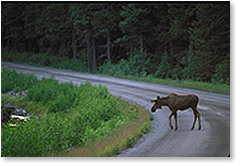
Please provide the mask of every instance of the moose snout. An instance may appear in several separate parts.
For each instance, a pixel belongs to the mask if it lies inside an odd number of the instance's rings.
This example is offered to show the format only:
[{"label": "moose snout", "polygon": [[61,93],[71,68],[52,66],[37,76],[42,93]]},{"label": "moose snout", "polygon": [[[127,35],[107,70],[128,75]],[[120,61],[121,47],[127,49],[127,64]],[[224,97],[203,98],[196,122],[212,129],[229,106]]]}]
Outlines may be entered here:
[{"label": "moose snout", "polygon": [[151,112],[155,112],[156,110],[156,109],[152,107],[151,110]]}]

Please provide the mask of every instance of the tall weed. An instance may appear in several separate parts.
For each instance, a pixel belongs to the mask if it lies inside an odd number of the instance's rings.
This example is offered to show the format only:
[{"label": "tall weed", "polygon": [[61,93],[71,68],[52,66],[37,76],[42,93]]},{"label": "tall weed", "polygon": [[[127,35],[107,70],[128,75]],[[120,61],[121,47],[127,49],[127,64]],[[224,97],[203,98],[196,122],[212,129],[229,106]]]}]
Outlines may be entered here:
[{"label": "tall weed", "polygon": [[[44,111],[38,119],[33,115],[27,123],[13,127],[6,125],[2,129],[2,156],[44,156],[55,155],[73,148],[90,144],[95,141],[101,140],[105,138],[110,134],[115,131],[123,124],[138,119],[139,113],[137,107],[132,107],[131,104],[111,95],[108,91],[106,87],[100,86],[93,86],[88,82],[85,83],[77,87],[70,83],[60,83],[53,78],[44,78],[41,80],[37,80],[33,85],[29,86],[27,97],[23,99],[30,103],[42,103],[38,106],[42,106],[48,111]],[[26,82],[32,82],[28,80],[33,78],[29,76],[24,78]],[[21,78],[12,81],[13,87],[18,85],[13,81],[19,81]],[[2,84],[6,84],[6,79],[2,80]],[[3,98],[5,103],[10,99],[6,98]],[[20,74],[19,74],[12,71],[18,78]],[[11,71],[3,69],[2,73]]]},{"label": "tall weed", "polygon": [[32,74],[26,74],[26,75],[22,73],[18,73],[14,70],[8,70],[8,69],[3,67],[1,70],[1,92],[4,93],[9,91],[12,90],[16,92],[17,92],[28,89],[28,88],[32,86],[37,82],[37,78]]}]

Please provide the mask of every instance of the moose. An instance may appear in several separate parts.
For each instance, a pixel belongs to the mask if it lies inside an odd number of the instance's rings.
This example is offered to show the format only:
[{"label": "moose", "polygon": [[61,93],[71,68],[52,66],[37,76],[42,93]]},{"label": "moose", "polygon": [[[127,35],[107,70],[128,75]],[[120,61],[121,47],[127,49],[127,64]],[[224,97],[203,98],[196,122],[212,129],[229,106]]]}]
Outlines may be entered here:
[{"label": "moose", "polygon": [[170,114],[169,119],[169,124],[171,128],[172,131],[173,129],[173,127],[171,121],[172,116],[174,116],[175,120],[175,131],[178,130],[177,117],[177,111],[180,110],[182,111],[187,109],[190,108],[193,110],[194,115],[194,119],[193,124],[191,130],[193,130],[194,129],[197,118],[198,118],[199,123],[199,127],[198,130],[201,130],[201,125],[200,114],[197,109],[197,106],[199,98],[194,94],[183,95],[179,95],[174,93],[172,93],[167,96],[168,97],[159,97],[158,95],[156,100],[151,100],[154,104],[151,109],[151,112],[155,112],[157,109],[161,109],[162,106],[168,106],[172,113]]}]

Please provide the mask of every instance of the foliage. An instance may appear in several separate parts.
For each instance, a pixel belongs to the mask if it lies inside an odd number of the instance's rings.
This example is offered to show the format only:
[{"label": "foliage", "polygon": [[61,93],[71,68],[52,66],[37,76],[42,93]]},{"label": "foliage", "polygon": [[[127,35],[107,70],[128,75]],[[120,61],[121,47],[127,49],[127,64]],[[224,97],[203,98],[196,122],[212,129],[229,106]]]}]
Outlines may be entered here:
[{"label": "foliage", "polygon": [[78,60],[74,60],[67,58],[69,57],[62,56],[64,57],[58,56],[51,56],[48,52],[44,54],[35,54],[23,52],[24,53],[5,52],[3,52],[2,55],[2,60],[13,62],[24,62],[30,64],[36,64],[42,66],[50,66],[55,68],[64,69],[69,69],[75,71],[87,72],[88,70],[88,69],[85,62],[84,61],[85,58],[83,54]]},{"label": "foliage", "polygon": [[[106,88],[100,85],[98,86],[93,86],[88,82],[85,83],[77,87],[71,83],[60,83],[53,78],[44,78],[28,86],[28,93],[26,98],[13,98],[2,95],[2,105],[7,102],[10,102],[19,106],[24,106],[27,110],[33,113],[38,112],[30,109],[38,109],[40,111],[37,119],[33,114],[28,122],[14,127],[6,125],[1,129],[1,150],[3,156],[43,156],[56,155],[67,151],[73,148],[85,146],[96,141],[104,140],[109,134],[116,132],[119,127],[124,124],[135,123],[141,115],[138,107],[111,95]],[[27,82],[31,82],[33,75],[28,75],[18,74],[14,71],[11,71],[4,68],[2,70],[2,78],[6,78],[5,74],[13,73],[20,79],[13,79],[11,83],[13,86],[8,89],[10,90],[20,86],[14,81]],[[7,84],[9,80],[5,79],[2,79],[2,86]],[[45,110],[32,106],[34,105],[44,108]]]},{"label": "foliage", "polygon": [[[193,69],[194,73],[194,78],[200,80],[209,82],[212,81],[213,76],[216,68],[220,69],[218,64],[229,62],[230,44],[230,25],[229,27],[230,22],[229,11],[230,9],[228,4],[220,4],[216,5],[209,3],[211,4],[198,4],[196,8],[197,8],[197,19],[192,22],[192,28],[189,29],[190,37],[191,40],[189,52],[192,56],[192,60],[195,64]],[[229,83],[230,76],[230,72],[226,72],[225,79]],[[223,70],[220,72],[225,73],[225,71]],[[228,66],[230,69],[230,64]],[[215,78],[215,83],[217,80]]]},{"label": "foliage", "polygon": [[229,95],[230,93],[230,85],[226,84],[222,84],[214,83],[216,84],[199,81],[194,81],[190,79],[186,80],[175,80],[167,78],[167,79],[158,78],[151,75],[146,76],[148,77],[136,77],[130,76],[132,77],[126,76],[118,76],[118,77],[126,79],[138,81],[145,82],[154,83],[179,87],[191,89],[195,89],[203,91],[211,92],[216,93]]},{"label": "foliage", "polygon": [[228,84],[229,86],[230,82],[230,77],[229,79],[230,71],[230,65],[229,67],[230,63],[229,60],[224,60],[223,62],[219,63],[216,67],[215,72],[216,70],[216,74],[214,74],[212,80],[213,78],[212,82],[223,84]]},{"label": "foliage", "polygon": [[18,73],[14,70],[9,70],[4,67],[1,70],[1,92],[4,93],[9,91],[12,90],[15,92],[19,92],[27,89],[32,86],[37,82],[37,78],[32,74],[30,74],[26,75],[22,73]]},{"label": "foliage", "polygon": [[170,78],[171,74],[171,61],[170,56],[166,53],[168,52],[165,52],[162,57],[162,59],[160,63],[157,67],[157,70],[154,75],[156,77],[166,78]]},{"label": "foliage", "polygon": [[126,46],[128,45],[130,46],[130,50],[129,51],[131,55],[133,52],[134,44],[136,49],[136,42],[134,43],[134,40],[137,40],[139,44],[139,50],[143,51],[143,39],[144,37],[147,33],[153,29],[149,28],[149,25],[151,25],[151,20],[149,19],[147,19],[149,12],[149,8],[145,5],[136,4],[130,3],[132,4],[127,4],[122,6],[122,9],[120,14],[123,18],[123,20],[119,22],[119,26],[124,33],[125,35],[121,39],[124,41]]},{"label": "foliage", "polygon": [[[90,3],[14,3],[2,2],[2,44],[3,52],[2,60],[24,62],[31,62],[48,66],[53,66],[59,68],[66,68],[77,71],[85,71],[96,72],[98,67],[103,71],[103,67],[114,68],[113,75],[119,68],[114,65],[119,64],[123,65],[125,71],[131,66],[124,66],[122,62],[130,61],[135,49],[146,54],[145,60],[150,59],[149,65],[153,67],[147,69],[146,75],[150,74],[159,77],[177,79],[187,79],[217,83],[230,83],[230,74],[219,71],[221,64],[225,63],[229,61],[230,47],[230,2],[206,3],[192,3],[160,2],[138,3],[134,2],[122,3]],[[15,53],[21,53],[21,56],[15,57]],[[137,75],[135,70],[129,75]],[[120,75],[128,72],[124,71],[120,71]],[[138,67],[134,68],[142,68],[140,63]],[[33,56],[30,54],[36,54],[39,56]],[[4,53],[7,51],[11,53]]]},{"label": "foliage", "polygon": [[135,76],[142,77],[146,76],[148,71],[150,67],[150,59],[147,58],[147,54],[145,51],[142,55],[141,51],[135,50],[133,54],[126,60],[122,60],[116,64],[111,63],[107,61],[107,62],[98,68],[98,72],[102,74],[105,74],[115,76]]}]

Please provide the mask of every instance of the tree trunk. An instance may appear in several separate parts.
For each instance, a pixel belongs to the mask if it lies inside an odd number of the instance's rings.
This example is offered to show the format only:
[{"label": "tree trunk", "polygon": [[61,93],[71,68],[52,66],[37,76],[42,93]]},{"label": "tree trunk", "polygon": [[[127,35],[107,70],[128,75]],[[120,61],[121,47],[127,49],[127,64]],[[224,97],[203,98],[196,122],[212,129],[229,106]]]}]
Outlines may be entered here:
[{"label": "tree trunk", "polygon": [[140,35],[140,50],[142,54],[143,52],[143,35]]},{"label": "tree trunk", "polygon": [[173,50],[172,41],[170,41],[170,55],[173,55]]},{"label": "tree trunk", "polygon": [[[66,48],[65,38],[63,39],[62,40],[62,44],[59,49],[59,55],[64,56],[64,55],[66,51],[65,52]],[[62,49],[61,47],[62,45]]]},{"label": "tree trunk", "polygon": [[132,55],[133,51],[133,39],[131,37],[130,42],[130,55]]},{"label": "tree trunk", "polygon": [[73,60],[76,60],[77,59],[76,50],[77,52],[77,48],[76,39],[75,41],[76,36],[74,32],[74,30],[73,28],[72,35],[72,46],[73,56]]},{"label": "tree trunk", "polygon": [[111,62],[111,49],[110,51],[111,43],[110,32],[108,32],[107,35],[107,57],[109,62]]},{"label": "tree trunk", "polygon": [[18,52],[18,48],[17,47],[18,43],[17,38],[17,30],[15,30],[15,32],[14,36],[15,34],[14,39],[14,52]]},{"label": "tree trunk", "polygon": [[10,49],[10,38],[8,38],[7,41],[7,47],[9,51]]},{"label": "tree trunk", "polygon": [[86,39],[87,51],[88,63],[89,71],[92,72],[92,57],[90,49],[90,43],[91,45],[90,40],[90,34],[86,34]]},{"label": "tree trunk", "polygon": [[93,70],[97,69],[96,68],[96,54],[95,41],[93,36],[92,39],[92,51],[93,55],[92,53],[93,57]]}]

